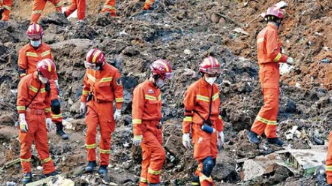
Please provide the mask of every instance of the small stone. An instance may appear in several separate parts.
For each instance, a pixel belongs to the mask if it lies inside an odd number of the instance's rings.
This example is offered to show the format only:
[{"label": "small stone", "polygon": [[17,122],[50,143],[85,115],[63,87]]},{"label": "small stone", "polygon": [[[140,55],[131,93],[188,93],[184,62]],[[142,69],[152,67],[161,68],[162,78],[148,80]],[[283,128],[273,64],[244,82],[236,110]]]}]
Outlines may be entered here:
[{"label": "small stone", "polygon": [[185,54],[190,55],[191,53],[192,52],[188,49],[185,49],[184,52]]},{"label": "small stone", "polygon": [[220,16],[215,13],[214,12],[211,16],[211,21],[214,23],[218,23],[220,18]]}]

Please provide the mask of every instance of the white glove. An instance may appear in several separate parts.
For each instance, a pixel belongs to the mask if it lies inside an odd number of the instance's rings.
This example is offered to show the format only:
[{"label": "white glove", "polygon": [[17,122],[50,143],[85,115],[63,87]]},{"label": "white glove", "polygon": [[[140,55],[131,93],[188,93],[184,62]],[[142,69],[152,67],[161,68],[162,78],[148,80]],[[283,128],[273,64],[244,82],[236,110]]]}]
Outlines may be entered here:
[{"label": "white glove", "polygon": [[139,136],[134,136],[133,141],[133,143],[135,146],[139,146],[141,144],[143,137],[142,135],[137,135]]},{"label": "white glove", "polygon": [[46,118],[46,127],[48,132],[51,132],[53,129],[54,128],[53,123],[51,118]]},{"label": "white glove", "polygon": [[25,133],[28,131],[28,125],[25,119],[25,114],[19,114],[19,120],[20,118],[19,126],[21,131]]},{"label": "white glove", "polygon": [[80,114],[85,114],[86,112],[86,102],[81,102],[80,105]]},{"label": "white glove", "polygon": [[292,65],[294,64],[294,59],[292,57],[288,57],[286,61],[287,64]]},{"label": "white glove", "polygon": [[115,121],[119,121],[121,117],[121,109],[116,109],[116,111],[114,113],[114,119]]},{"label": "white glove", "polygon": [[184,133],[182,138],[182,142],[183,146],[187,149],[189,149],[191,145],[190,133]]},{"label": "white glove", "polygon": [[224,142],[224,135],[223,131],[219,132],[218,131],[217,145],[219,149],[223,146]]}]

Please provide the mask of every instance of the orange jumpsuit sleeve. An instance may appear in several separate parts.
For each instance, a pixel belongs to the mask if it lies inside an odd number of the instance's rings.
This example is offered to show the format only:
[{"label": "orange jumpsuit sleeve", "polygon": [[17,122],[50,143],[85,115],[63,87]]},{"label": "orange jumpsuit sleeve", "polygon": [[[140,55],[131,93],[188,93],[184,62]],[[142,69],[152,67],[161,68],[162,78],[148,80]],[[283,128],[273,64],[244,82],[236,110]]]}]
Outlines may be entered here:
[{"label": "orange jumpsuit sleeve", "polygon": [[87,102],[87,97],[90,91],[90,84],[88,82],[87,71],[86,71],[83,81],[83,87],[81,99],[81,102]]},{"label": "orange jumpsuit sleeve", "polygon": [[19,70],[20,70],[24,70],[25,72],[23,72],[21,71],[20,74],[20,78],[23,78],[26,74],[26,72],[26,71],[28,67],[28,63],[26,55],[26,52],[23,47],[22,49],[20,49],[19,53],[18,62]]},{"label": "orange jumpsuit sleeve", "polygon": [[223,131],[223,121],[221,115],[219,115],[218,119],[216,121],[216,130],[219,132]]},{"label": "orange jumpsuit sleeve", "polygon": [[272,58],[274,62],[286,62],[287,58],[288,58],[286,55],[282,54],[281,53],[279,44],[278,39],[278,35],[276,30],[268,30],[266,33],[266,40],[267,38],[266,49],[267,54],[271,60]]},{"label": "orange jumpsuit sleeve", "polygon": [[183,122],[182,125],[182,129],[183,133],[188,133],[190,132],[190,128],[193,121],[192,122],[193,111],[195,107],[196,99],[196,92],[194,88],[189,87],[185,94],[184,99],[184,109],[185,109]]},{"label": "orange jumpsuit sleeve", "polygon": [[[54,80],[58,80],[58,76],[56,72],[53,78]],[[52,61],[54,62],[54,60],[52,52],[51,51],[50,55]],[[51,50],[49,47],[50,52]]]},{"label": "orange jumpsuit sleeve", "polygon": [[17,110],[19,114],[24,113],[25,113],[26,109],[26,105],[28,104],[28,90],[29,90],[28,86],[29,86],[27,81],[24,79],[20,81],[18,87],[17,105]]},{"label": "orange jumpsuit sleeve", "polygon": [[121,77],[119,72],[117,69],[113,79],[112,84],[114,95],[116,103],[116,109],[121,109],[122,104],[124,100],[123,95],[123,86],[121,81]]},{"label": "orange jumpsuit sleeve", "polygon": [[46,118],[51,118],[51,96],[49,95],[47,95],[44,101],[45,107],[46,105],[45,112]]},{"label": "orange jumpsuit sleeve", "polygon": [[133,93],[132,110],[132,116],[133,130],[134,136],[142,135],[141,125],[142,123],[142,118],[144,110],[145,100],[144,91],[142,87],[140,86],[139,86],[135,88]]}]

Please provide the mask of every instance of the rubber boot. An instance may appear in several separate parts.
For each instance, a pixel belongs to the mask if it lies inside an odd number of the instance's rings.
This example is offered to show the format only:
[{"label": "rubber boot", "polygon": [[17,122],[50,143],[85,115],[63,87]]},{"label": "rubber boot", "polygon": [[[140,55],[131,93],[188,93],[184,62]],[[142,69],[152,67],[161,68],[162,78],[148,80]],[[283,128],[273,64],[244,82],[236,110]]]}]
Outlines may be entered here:
[{"label": "rubber boot", "polygon": [[59,172],[55,171],[47,174],[44,175],[47,177],[58,175],[58,173]]},{"label": "rubber boot", "polygon": [[86,168],[85,167],[85,172],[92,172],[96,166],[96,164],[97,166],[96,161],[89,161],[89,162]]},{"label": "rubber boot", "polygon": [[107,172],[107,165],[100,165],[98,172],[98,173],[104,177],[106,176]]},{"label": "rubber boot", "polygon": [[191,186],[200,186],[200,184],[199,177],[193,174],[192,177]]},{"label": "rubber boot", "polygon": [[267,138],[268,143],[273,144],[274,144],[281,147],[284,143],[280,140],[278,139],[280,138]]},{"label": "rubber boot", "polygon": [[148,186],[161,186],[161,184],[159,183],[149,183]]},{"label": "rubber boot", "polygon": [[22,183],[25,184],[32,182],[32,173],[30,172],[26,173],[24,173],[24,176],[22,180]]},{"label": "rubber boot", "polygon": [[63,140],[65,140],[69,139],[68,135],[63,131],[63,125],[61,121],[60,123],[56,123],[56,129],[57,127],[56,132],[56,134],[61,137],[62,137]]},{"label": "rubber boot", "polygon": [[258,140],[257,134],[250,130],[247,136],[250,142],[254,144],[259,144],[260,142],[259,138]]},{"label": "rubber boot", "polygon": [[2,19],[2,15],[4,11],[4,8],[1,7],[0,10],[0,21]]}]

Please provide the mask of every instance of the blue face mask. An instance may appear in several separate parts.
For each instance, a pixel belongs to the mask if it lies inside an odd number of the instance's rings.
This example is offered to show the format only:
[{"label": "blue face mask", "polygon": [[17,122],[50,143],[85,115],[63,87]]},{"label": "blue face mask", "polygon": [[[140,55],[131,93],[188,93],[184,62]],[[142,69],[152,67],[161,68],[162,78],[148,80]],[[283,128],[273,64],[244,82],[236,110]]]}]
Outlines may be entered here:
[{"label": "blue face mask", "polygon": [[30,44],[34,47],[39,47],[41,44],[41,40],[34,41],[32,40],[31,39]]}]

